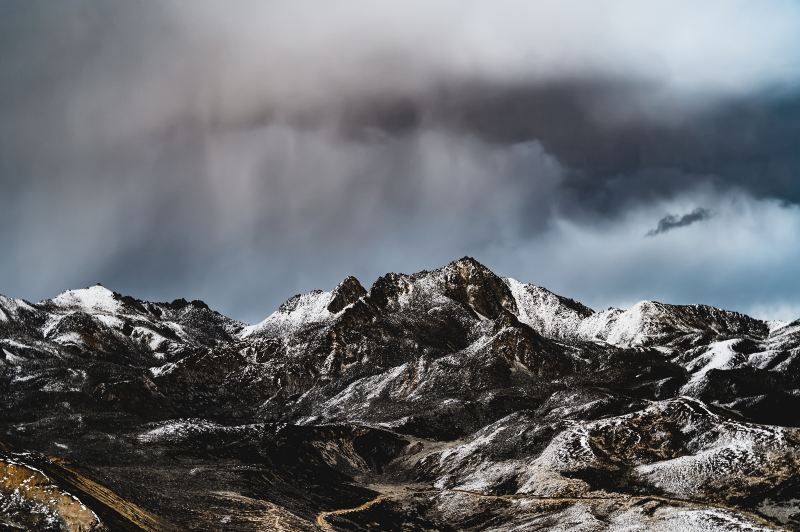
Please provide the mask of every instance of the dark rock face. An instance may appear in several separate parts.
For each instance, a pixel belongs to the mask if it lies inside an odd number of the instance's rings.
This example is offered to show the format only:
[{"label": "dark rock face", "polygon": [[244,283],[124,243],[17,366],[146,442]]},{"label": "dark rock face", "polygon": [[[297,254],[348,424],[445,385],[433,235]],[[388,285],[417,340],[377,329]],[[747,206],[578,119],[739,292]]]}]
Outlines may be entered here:
[{"label": "dark rock face", "polygon": [[362,297],[366,295],[366,291],[360,283],[355,277],[349,276],[338,285],[334,290],[330,302],[327,307],[330,312],[337,313],[341,311],[346,307],[359,301]]},{"label": "dark rock face", "polygon": [[[698,530],[799,529],[800,521],[800,322],[772,324],[712,307],[641,302],[630,309],[597,311],[543,288],[500,277],[468,256],[437,270],[382,276],[367,290],[351,276],[330,292],[317,291],[292,297],[264,321],[252,327],[224,317],[199,301],[145,302],[97,286],[68,292],[37,304],[0,297],[0,467],[7,473],[0,485],[0,527],[133,530],[340,530],[627,529]],[[91,513],[67,504],[74,494]],[[27,490],[24,479],[35,477],[37,489]]]},{"label": "dark rock face", "polygon": [[480,315],[494,320],[507,313],[515,314],[517,310],[515,301],[507,285],[496,275],[471,257],[465,257],[449,265],[446,269],[444,294]]}]

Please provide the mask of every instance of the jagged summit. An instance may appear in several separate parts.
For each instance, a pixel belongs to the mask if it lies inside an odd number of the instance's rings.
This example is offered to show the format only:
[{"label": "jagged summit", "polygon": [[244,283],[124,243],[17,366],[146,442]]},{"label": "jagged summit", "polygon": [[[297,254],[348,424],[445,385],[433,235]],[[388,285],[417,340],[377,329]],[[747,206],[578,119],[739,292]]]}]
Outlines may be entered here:
[{"label": "jagged summit", "polygon": [[353,304],[368,293],[356,278],[352,276],[348,276],[333,290],[330,302],[326,308],[333,313],[338,313],[346,307]]},{"label": "jagged summit", "polygon": [[[408,303],[412,299],[443,297],[461,303],[466,309],[479,317],[494,319],[508,313],[544,335],[562,339],[583,339],[603,341],[616,345],[646,345],[657,337],[714,334],[742,334],[759,338],[790,325],[763,322],[737,312],[727,311],[701,304],[673,305],[650,301],[641,301],[629,309],[612,308],[597,312],[577,301],[554,293],[541,286],[524,283],[512,278],[501,278],[473,257],[465,256],[438,269],[410,274],[389,273],[379,278],[367,291],[355,277],[348,276],[331,291],[316,290],[291,297],[261,323],[246,328],[245,334],[251,334],[279,316],[291,316],[291,321],[299,324],[323,321],[363,298],[380,307],[398,307]],[[119,294],[99,284],[90,287],[66,291],[51,299],[40,302],[39,306],[53,306],[69,311],[78,310],[92,314],[112,314],[122,312],[157,312],[165,308],[177,310],[189,307],[210,310],[207,304],[199,300],[176,299],[170,302],[154,303]],[[23,301],[0,296],[0,320],[17,308],[34,309],[35,305]]]},{"label": "jagged summit", "polygon": [[514,314],[518,311],[516,303],[511,292],[500,277],[476,260],[470,257],[465,257],[450,264],[441,271],[446,272],[446,284],[445,293],[450,297],[465,304],[480,316],[494,319],[507,312]]},{"label": "jagged summit", "polygon": [[460,269],[471,269],[478,270],[482,271],[486,273],[493,273],[488,267],[483,264],[473,257],[469,256],[464,256],[449,263],[445,268],[450,267]]}]

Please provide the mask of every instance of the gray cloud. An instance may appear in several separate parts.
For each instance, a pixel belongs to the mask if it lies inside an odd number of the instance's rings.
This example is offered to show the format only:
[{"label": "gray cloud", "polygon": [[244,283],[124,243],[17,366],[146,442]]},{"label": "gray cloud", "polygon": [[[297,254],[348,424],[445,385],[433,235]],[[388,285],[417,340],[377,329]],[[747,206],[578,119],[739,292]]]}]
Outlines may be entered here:
[{"label": "gray cloud", "polygon": [[[429,268],[469,253],[520,277],[562,285],[558,277],[543,275],[557,250],[544,244],[566,223],[617,231],[631,213],[668,206],[675,213],[724,197],[739,197],[743,203],[800,202],[800,153],[794,139],[800,138],[800,5],[778,1],[763,9],[747,1],[673,2],[510,2],[465,5],[456,1],[412,2],[391,6],[347,0],[324,12],[308,2],[184,2],[102,4],[74,0],[57,4],[32,2],[0,4],[0,243],[7,257],[0,264],[0,292],[33,298],[100,281],[116,289],[149,298],[199,297],[235,316],[255,321],[293,292],[332,285],[351,272],[367,280],[387,271]],[[541,248],[542,256],[523,268],[505,259],[528,247]],[[760,210],[765,231],[775,231],[772,210]],[[676,294],[676,283],[664,288],[664,298]],[[600,283],[614,272],[594,271]]]},{"label": "gray cloud", "polygon": [[[800,280],[794,272],[800,256],[800,245],[796,236],[800,230],[800,206],[786,204],[778,200],[756,199],[742,192],[722,194],[712,188],[701,187],[687,190],[678,197],[630,209],[621,218],[605,223],[586,224],[561,219],[551,231],[533,240],[532,244],[488,254],[496,270],[515,277],[531,279],[560,293],[581,294],[582,301],[598,310],[612,306],[625,308],[641,300],[658,300],[681,304],[705,302],[766,318],[795,319],[800,315]],[[715,213],[713,217],[685,231],[675,231],[658,238],[643,238],[641,228],[652,223],[652,212],[688,212],[699,202]]]},{"label": "gray cloud", "polygon": [[668,232],[677,228],[688,226],[697,222],[708,220],[712,215],[711,211],[702,207],[698,207],[689,213],[682,215],[669,214],[660,219],[657,224],[656,228],[649,230],[645,236],[654,236]]}]

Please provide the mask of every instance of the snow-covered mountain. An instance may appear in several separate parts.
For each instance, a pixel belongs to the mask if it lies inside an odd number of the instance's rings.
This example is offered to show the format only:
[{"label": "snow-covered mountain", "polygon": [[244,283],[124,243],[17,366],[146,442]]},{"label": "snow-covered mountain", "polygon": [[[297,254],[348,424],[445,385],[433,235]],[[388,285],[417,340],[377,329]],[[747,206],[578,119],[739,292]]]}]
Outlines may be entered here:
[{"label": "snow-covered mountain", "polygon": [[[77,526],[115,529],[286,530],[343,529],[529,530],[574,529],[752,530],[800,528],[800,428],[800,321],[777,325],[704,305],[671,305],[653,302],[599,312],[541,287],[498,276],[472,258],[463,258],[437,270],[381,276],[368,290],[351,276],[332,289],[294,296],[257,325],[247,325],[219,314],[200,301],[146,302],[98,286],[69,291],[37,304],[0,296],[0,382],[2,426],[0,465],[7,472],[0,484],[0,525],[59,530]],[[24,478],[36,478],[37,490],[23,490]]]}]

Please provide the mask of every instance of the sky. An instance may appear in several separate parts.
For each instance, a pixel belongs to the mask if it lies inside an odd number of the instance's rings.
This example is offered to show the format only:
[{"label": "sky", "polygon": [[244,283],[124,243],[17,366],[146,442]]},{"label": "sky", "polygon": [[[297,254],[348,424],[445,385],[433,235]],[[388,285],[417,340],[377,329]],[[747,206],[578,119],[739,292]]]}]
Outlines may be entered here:
[{"label": "sky", "polygon": [[99,282],[116,291],[150,300],[201,299],[225,314],[251,323],[261,320],[292,294],[332,287],[352,273],[367,287],[381,274],[432,269],[468,254],[500,274],[543,286],[598,309],[627,306],[644,299],[675,303],[706,303],[768,319],[800,319],[800,1],[719,0],[475,1],[438,0],[313,2],[309,1],[9,1],[0,6],[0,293],[35,301]]}]

